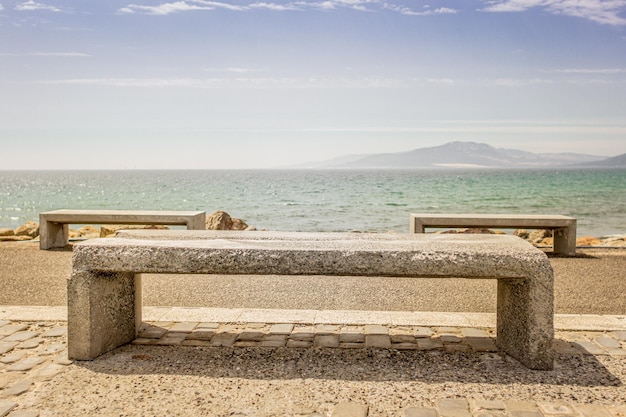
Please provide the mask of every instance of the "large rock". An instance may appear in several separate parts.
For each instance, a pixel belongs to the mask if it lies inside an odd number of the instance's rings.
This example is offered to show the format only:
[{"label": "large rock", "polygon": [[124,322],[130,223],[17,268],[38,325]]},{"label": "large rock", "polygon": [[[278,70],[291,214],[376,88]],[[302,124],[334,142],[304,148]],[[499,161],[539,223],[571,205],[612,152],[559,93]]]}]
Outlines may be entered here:
[{"label": "large rock", "polygon": [[17,236],[28,236],[31,238],[36,238],[39,234],[39,224],[33,221],[29,221],[16,229],[14,233]]},{"label": "large rock", "polygon": [[0,228],[0,237],[11,236],[12,236],[16,233],[14,233],[13,229],[7,228]]},{"label": "large rock", "polygon": [[223,211],[216,211],[207,216],[206,222],[206,230],[245,230],[249,227],[242,219],[233,218],[227,213]]}]

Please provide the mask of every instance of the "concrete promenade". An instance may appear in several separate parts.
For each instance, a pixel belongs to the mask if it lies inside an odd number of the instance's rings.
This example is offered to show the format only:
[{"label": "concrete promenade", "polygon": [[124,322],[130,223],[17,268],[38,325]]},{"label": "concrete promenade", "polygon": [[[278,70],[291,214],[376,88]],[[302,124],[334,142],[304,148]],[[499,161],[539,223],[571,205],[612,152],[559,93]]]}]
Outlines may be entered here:
[{"label": "concrete promenade", "polygon": [[[286,415],[343,417],[377,415],[432,416],[508,416],[529,417],[574,416],[614,417],[626,415],[626,405],[623,370],[626,359],[626,316],[556,315],[556,348],[560,369],[554,372],[529,371],[495,349],[494,314],[418,313],[421,326],[403,324],[417,318],[403,312],[305,311],[145,307],[146,322],[136,341],[95,361],[73,363],[66,358],[66,309],[62,307],[18,307],[0,306],[0,416],[147,415],[156,407],[169,411],[161,415],[236,415],[241,416]],[[195,392],[195,397],[215,396],[222,402],[214,407],[184,406],[188,396],[175,408],[169,408],[171,392],[185,391],[184,384],[175,386],[176,375],[216,380],[233,378],[253,381],[256,394],[262,396],[269,369],[277,373],[270,378],[272,384],[294,392],[293,379],[300,379],[302,384],[328,379],[365,382],[368,386],[401,383],[410,385],[383,392],[399,396],[392,406],[369,395],[345,398],[345,394],[298,406],[284,399],[272,407],[253,402],[245,395],[228,399],[217,392]],[[125,384],[129,395],[152,374],[161,374],[156,388],[160,391],[167,387],[170,393],[151,397],[149,406],[137,397],[141,390],[128,397],[115,391]],[[535,399],[524,394],[494,389],[493,384],[503,384],[508,378],[510,383],[538,385]],[[450,389],[433,389],[435,395],[416,395],[414,399],[402,397],[412,392],[409,375],[417,373],[415,385],[449,385]],[[296,370],[282,369],[292,361],[308,363]],[[541,393],[548,388],[558,393],[569,386],[560,397]],[[592,396],[603,400],[590,401],[583,396],[586,391],[595,392]],[[465,394],[454,383],[474,388]],[[119,368],[120,363],[133,368],[131,372]],[[498,381],[498,372],[511,374]],[[125,404],[112,400],[121,394]],[[422,368],[411,366],[416,359]]]},{"label": "concrete promenade", "polygon": [[292,287],[279,280],[262,279],[150,276],[144,291],[144,328],[136,341],[90,362],[69,362],[66,349],[66,313],[64,287],[70,252],[30,250],[31,244],[0,245],[0,417],[95,416],[304,416],[506,417],[626,417],[626,307],[624,270],[626,251],[583,251],[578,258],[552,258],[556,282],[556,366],[554,371],[531,371],[495,349],[495,298],[490,287],[473,281],[413,283],[405,279],[360,282],[356,279],[322,280],[302,276]]}]

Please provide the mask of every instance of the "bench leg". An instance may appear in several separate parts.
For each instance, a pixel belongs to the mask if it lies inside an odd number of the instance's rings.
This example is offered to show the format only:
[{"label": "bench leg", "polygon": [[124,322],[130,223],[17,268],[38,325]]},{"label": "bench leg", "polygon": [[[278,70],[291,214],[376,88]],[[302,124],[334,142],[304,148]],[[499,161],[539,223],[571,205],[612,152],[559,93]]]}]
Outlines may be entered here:
[{"label": "bench leg", "polygon": [[140,276],[131,272],[115,273],[101,273],[90,271],[74,271],[68,281],[68,358],[79,360],[89,360],[129,342],[135,340],[140,320],[141,301],[140,290]]},{"label": "bench leg", "polygon": [[187,229],[190,230],[206,230],[206,213],[203,212],[193,217],[191,221],[187,223]]},{"label": "bench leg", "polygon": [[40,219],[40,250],[47,250],[53,248],[62,248],[69,243],[69,225],[45,221]]},{"label": "bench leg", "polygon": [[553,252],[556,253],[568,255],[575,255],[576,249],[576,227],[572,228],[568,228],[556,229],[553,232]]},{"label": "bench leg", "polygon": [[554,336],[553,313],[553,288],[552,273],[548,280],[514,280],[498,279],[497,334],[497,342],[498,347],[530,369],[543,370],[552,370],[554,356],[552,344]]}]

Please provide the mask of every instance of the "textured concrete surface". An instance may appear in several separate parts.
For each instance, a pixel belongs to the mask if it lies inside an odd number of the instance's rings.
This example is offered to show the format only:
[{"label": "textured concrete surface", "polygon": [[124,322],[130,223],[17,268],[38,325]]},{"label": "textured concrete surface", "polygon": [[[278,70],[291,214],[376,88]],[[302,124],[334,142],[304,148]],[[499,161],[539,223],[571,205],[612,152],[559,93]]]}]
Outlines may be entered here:
[{"label": "textured concrete surface", "polygon": [[[68,309],[70,358],[90,359],[131,340],[136,320],[140,319],[141,305],[139,279],[133,281],[133,274],[150,273],[296,275],[436,277],[498,278],[498,346],[532,369],[553,369],[552,341],[553,335],[553,272],[545,254],[519,238],[499,235],[425,235],[271,232],[193,232],[161,231],[157,233],[144,232],[120,233],[121,238],[92,240],[76,245],[73,254],[73,271],[68,283]],[[157,236],[172,240],[123,238],[125,236],[139,237]],[[188,240],[191,234],[197,239]]]}]

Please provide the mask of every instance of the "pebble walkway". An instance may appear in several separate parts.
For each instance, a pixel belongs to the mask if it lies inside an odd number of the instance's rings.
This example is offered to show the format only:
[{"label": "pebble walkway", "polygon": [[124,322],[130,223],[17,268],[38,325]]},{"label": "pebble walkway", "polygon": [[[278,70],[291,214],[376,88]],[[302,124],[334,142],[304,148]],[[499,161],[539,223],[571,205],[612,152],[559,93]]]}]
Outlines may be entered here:
[{"label": "pebble walkway", "polygon": [[[354,326],[251,323],[241,324],[186,322],[156,322],[144,324],[134,345],[165,345],[243,347],[331,348],[348,349],[370,348],[383,349],[443,350],[457,352],[478,352],[499,355],[495,343],[494,329],[446,327],[388,326],[376,325]],[[65,322],[32,322],[0,320],[0,417],[38,417],[40,410],[20,408],[20,396],[42,384],[52,383],[53,378],[73,363],[67,359],[67,330]],[[469,398],[465,399],[433,399],[431,407],[410,407],[403,410],[406,417],[626,417],[626,404],[608,405],[511,401],[489,401]],[[555,348],[558,353],[568,355],[605,355],[626,357],[626,331],[599,332],[598,331],[556,332]],[[341,402],[334,406],[330,417],[367,417],[369,412],[367,404]],[[315,414],[308,417],[319,417]]]}]

